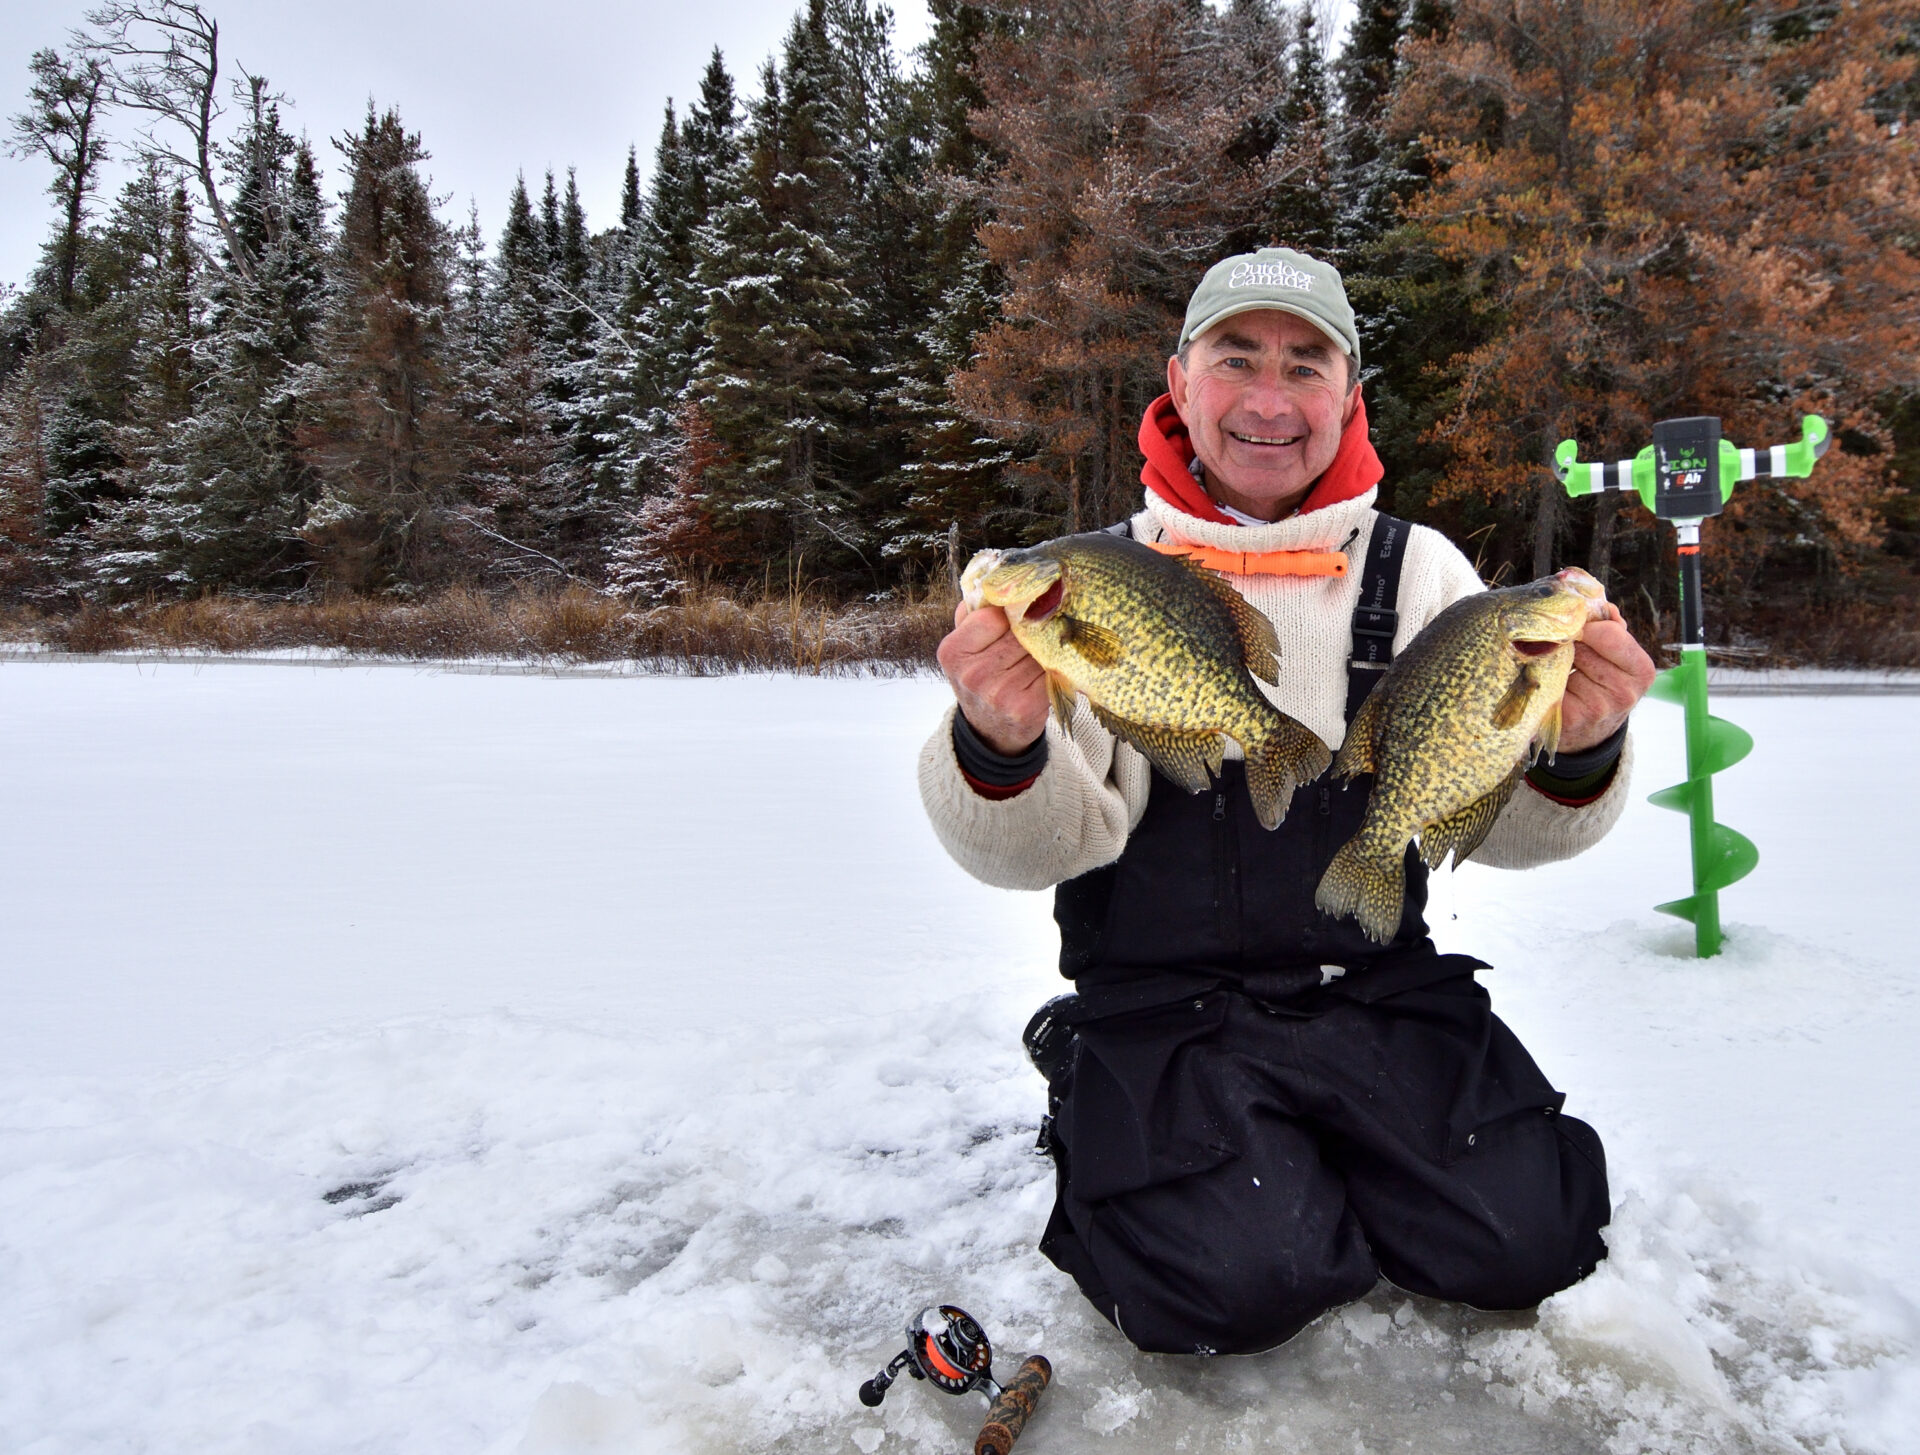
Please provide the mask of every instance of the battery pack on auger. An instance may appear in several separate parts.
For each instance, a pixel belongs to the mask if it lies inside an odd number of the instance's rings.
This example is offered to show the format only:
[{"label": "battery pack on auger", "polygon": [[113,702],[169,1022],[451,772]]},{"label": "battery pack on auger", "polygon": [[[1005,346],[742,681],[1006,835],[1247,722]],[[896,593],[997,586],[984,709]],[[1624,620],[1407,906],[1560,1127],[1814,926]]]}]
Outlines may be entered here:
[{"label": "battery pack on auger", "polygon": [[907,1347],[859,1389],[859,1398],[866,1407],[878,1406],[901,1371],[957,1397],[979,1388],[991,1399],[987,1419],[975,1440],[975,1455],[1007,1455],[1033,1413],[1051,1377],[1051,1364],[1041,1355],[1030,1356],[1004,1386],[993,1378],[991,1344],[979,1324],[964,1310],[952,1305],[933,1305],[919,1311],[907,1322]]}]

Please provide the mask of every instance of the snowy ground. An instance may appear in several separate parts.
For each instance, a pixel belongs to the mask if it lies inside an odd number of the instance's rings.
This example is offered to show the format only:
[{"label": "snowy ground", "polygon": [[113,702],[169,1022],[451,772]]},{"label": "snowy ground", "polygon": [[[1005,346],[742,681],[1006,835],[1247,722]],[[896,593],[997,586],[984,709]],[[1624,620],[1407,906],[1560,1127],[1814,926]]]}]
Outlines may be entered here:
[{"label": "snowy ground", "polygon": [[[875,1413],[853,1400],[918,1303],[954,1298],[981,1316],[1008,1357],[1044,1349],[1060,1375],[1022,1451],[1902,1452],[1920,1450],[1920,1143],[1914,1123],[1920,975],[1909,949],[1920,700],[1746,696],[1723,709],[1759,739],[1754,758],[1719,780],[1720,817],[1760,844],[1761,869],[1724,897],[1731,948],[1707,965],[1685,958],[1688,930],[1648,909],[1685,888],[1683,820],[1638,803],[1608,842],[1578,862],[1518,877],[1470,867],[1434,895],[1440,938],[1491,960],[1495,1001],[1610,1148],[1617,1202],[1610,1262],[1536,1315],[1481,1315],[1380,1290],[1268,1356],[1205,1362],[1134,1355],[1031,1249],[1048,1202],[1047,1164],[1030,1153],[1041,1089],[1016,1048],[1025,1014],[1055,988],[1046,900],[986,891],[948,865],[921,821],[910,765],[944,690],[932,681],[487,677],[406,669],[0,663],[0,763],[8,825],[0,865],[0,1450],[54,1452],[935,1452],[968,1445],[982,1406],[904,1385]],[[1678,710],[1647,705],[1636,797],[1679,777]]]}]

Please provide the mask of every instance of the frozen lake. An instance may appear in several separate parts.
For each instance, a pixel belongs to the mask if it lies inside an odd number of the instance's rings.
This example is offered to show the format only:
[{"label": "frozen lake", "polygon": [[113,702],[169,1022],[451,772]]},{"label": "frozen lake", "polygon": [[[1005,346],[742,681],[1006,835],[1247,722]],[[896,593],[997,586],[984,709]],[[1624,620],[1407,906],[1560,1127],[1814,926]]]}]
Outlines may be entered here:
[{"label": "frozen lake", "polygon": [[1016,1043],[1031,1007],[1057,990],[1047,898],[988,891],[950,866],[921,819],[912,762],[946,695],[938,681],[496,677],[393,668],[0,663],[0,759],[9,824],[0,862],[0,1447],[10,1451],[935,1452],[969,1441],[983,1405],[904,1386],[876,1413],[853,1400],[919,1303],[953,1298],[979,1314],[1008,1358],[1044,1349],[1059,1377],[1021,1451],[1914,1451],[1920,1436],[1920,1133],[1914,1127],[1920,974],[1903,922],[1915,881],[1920,698],[1738,697],[1720,706],[1759,746],[1717,785],[1719,816],[1760,845],[1761,868],[1723,896],[1730,949],[1706,965],[1684,957],[1691,931],[1649,909],[1686,889],[1684,820],[1637,801],[1681,775],[1678,710],[1642,708],[1635,804],[1609,840],[1579,861],[1520,876],[1472,867],[1434,886],[1436,937],[1488,960],[1494,1002],[1608,1145],[1617,1205],[1610,1262],[1536,1315],[1479,1315],[1381,1290],[1268,1356],[1207,1362],[1135,1355],[1032,1249],[1050,1200],[1048,1165],[1029,1151],[1043,1096]]}]

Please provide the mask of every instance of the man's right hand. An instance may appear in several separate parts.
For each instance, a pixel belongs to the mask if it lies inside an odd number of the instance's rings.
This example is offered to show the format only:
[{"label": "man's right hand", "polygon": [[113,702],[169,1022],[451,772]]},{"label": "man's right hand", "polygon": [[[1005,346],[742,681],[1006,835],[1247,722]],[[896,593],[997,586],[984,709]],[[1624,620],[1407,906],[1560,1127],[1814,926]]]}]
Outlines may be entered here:
[{"label": "man's right hand", "polygon": [[954,630],[942,640],[936,654],[967,720],[977,735],[995,750],[1010,757],[1019,756],[1043,734],[1050,707],[1045,671],[1012,634],[1005,612],[997,607],[970,608],[964,601],[956,606]]}]

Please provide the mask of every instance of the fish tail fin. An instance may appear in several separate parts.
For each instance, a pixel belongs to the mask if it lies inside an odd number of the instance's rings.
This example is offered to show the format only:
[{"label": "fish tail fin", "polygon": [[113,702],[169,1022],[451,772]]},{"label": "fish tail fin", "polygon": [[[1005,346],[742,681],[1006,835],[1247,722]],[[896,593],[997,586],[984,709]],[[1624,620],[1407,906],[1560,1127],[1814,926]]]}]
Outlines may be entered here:
[{"label": "fish tail fin", "polygon": [[1358,848],[1358,835],[1336,852],[1318,887],[1315,898],[1317,908],[1332,917],[1354,917],[1371,940],[1386,944],[1400,925],[1404,899],[1404,857],[1369,858]]},{"label": "fish tail fin", "polygon": [[1257,741],[1246,745],[1248,789],[1259,821],[1265,829],[1274,829],[1284,818],[1296,788],[1322,776],[1333,758],[1325,744],[1310,730],[1285,714],[1276,713],[1273,729]]}]

